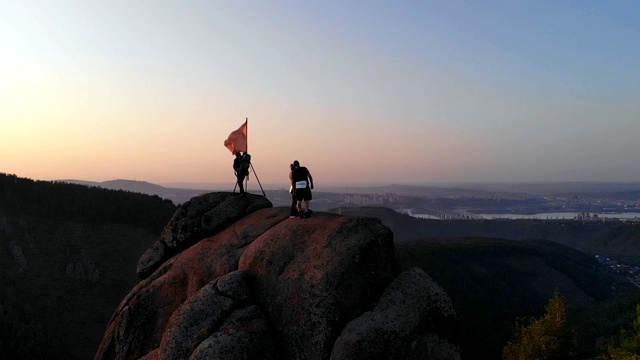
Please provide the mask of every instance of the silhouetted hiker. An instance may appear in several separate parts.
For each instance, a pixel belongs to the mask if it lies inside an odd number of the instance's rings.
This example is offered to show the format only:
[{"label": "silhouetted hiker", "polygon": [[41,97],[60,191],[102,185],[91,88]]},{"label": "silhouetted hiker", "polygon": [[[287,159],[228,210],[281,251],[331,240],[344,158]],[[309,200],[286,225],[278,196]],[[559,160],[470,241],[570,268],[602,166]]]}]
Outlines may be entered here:
[{"label": "silhouetted hiker", "polygon": [[[313,179],[310,173],[306,167],[301,167],[298,161],[296,159],[293,163],[294,167],[292,174],[292,185],[295,192],[297,203],[297,208],[300,218],[308,218],[312,212],[309,208],[309,203],[312,199],[312,195],[311,191],[314,187],[313,183]],[[302,205],[303,200],[305,203],[305,207],[303,212]]]},{"label": "silhouetted hiker", "polygon": [[[248,173],[248,167],[245,168],[244,162],[244,158],[241,152],[236,152],[236,158],[234,159],[233,166],[237,180],[237,184],[239,188],[239,192],[242,196],[245,192],[243,183],[245,178]],[[249,154],[244,154],[247,155]]]},{"label": "silhouetted hiker", "polygon": [[290,164],[290,170],[289,177],[291,184],[289,192],[291,193],[292,201],[290,211],[290,218],[294,218],[298,216],[297,204],[296,195],[293,185],[292,175],[295,168],[294,164]]}]

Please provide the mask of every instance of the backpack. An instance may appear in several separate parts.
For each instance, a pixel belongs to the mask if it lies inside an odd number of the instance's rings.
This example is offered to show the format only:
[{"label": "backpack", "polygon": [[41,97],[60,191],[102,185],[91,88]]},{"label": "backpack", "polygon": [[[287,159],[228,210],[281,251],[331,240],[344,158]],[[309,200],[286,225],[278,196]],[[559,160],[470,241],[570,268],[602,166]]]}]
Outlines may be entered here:
[{"label": "backpack", "polygon": [[238,157],[236,157],[233,162],[233,168],[235,172],[239,172],[241,170],[242,160],[242,156]]},{"label": "backpack", "polygon": [[240,172],[241,171],[243,172],[248,174],[251,163],[251,155],[247,153],[246,153],[241,156]]}]

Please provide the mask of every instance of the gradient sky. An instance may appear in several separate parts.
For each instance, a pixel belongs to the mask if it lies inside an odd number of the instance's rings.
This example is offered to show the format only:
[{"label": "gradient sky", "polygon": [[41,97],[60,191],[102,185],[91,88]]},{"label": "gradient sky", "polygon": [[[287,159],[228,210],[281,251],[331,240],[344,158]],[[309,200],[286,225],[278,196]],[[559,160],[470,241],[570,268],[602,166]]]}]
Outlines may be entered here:
[{"label": "gradient sky", "polygon": [[640,21],[640,2],[634,1],[208,1],[0,1],[0,172],[41,180],[72,179],[99,181],[118,179],[142,180],[160,184],[174,182],[233,182],[232,156],[222,142],[249,117],[249,151],[261,183],[287,183],[288,166],[295,158],[310,169],[317,185],[347,183],[415,183],[477,181],[640,181]]}]

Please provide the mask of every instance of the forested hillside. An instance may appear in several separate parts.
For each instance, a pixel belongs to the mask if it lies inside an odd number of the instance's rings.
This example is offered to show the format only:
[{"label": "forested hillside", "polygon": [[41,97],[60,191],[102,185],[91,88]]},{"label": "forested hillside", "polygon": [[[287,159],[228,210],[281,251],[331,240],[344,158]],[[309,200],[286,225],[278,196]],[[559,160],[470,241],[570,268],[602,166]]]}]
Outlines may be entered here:
[{"label": "forested hillside", "polygon": [[171,201],[163,199],[158,196],[152,196],[119,190],[108,190],[103,188],[58,182],[36,181],[11,175],[0,173],[0,213],[17,217],[35,217],[47,219],[83,221],[97,223],[117,223],[130,224],[153,231],[159,232],[166,222],[167,214],[172,215],[176,207]]},{"label": "forested hillside", "polygon": [[169,201],[153,196],[69,184],[30,180],[0,173],[0,339],[0,354],[7,359],[88,359],[93,357],[108,320],[121,299],[138,281],[134,271],[139,256],[158,238],[160,231],[173,215],[176,207]]},{"label": "forested hillside", "polygon": [[[622,323],[633,313],[634,305],[633,300],[620,306],[618,315],[609,317],[600,316],[594,309],[605,307],[612,301],[623,301],[631,296],[640,301],[637,289],[623,278],[607,272],[595,259],[571,248],[548,241],[512,241],[499,239],[468,238],[464,239],[428,239],[396,244],[396,255],[404,269],[413,266],[421,267],[441,285],[452,299],[459,317],[463,358],[499,358],[502,350],[513,333],[516,319],[542,315],[545,305],[556,289],[565,297],[574,317],[581,320],[573,323],[578,329],[583,353],[590,356],[595,353],[596,338],[616,335]],[[589,316],[576,316],[579,314],[589,314]],[[589,327],[583,324],[590,320]]]}]

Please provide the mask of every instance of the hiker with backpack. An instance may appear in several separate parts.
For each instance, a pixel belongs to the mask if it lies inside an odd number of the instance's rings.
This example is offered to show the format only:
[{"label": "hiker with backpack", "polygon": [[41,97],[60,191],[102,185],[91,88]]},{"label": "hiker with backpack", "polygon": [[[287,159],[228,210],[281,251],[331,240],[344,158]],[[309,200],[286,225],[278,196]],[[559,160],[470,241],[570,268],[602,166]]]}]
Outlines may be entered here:
[{"label": "hiker with backpack", "polygon": [[[300,218],[308,218],[312,212],[309,207],[309,203],[312,199],[312,195],[311,191],[314,187],[313,183],[313,179],[309,171],[306,167],[301,167],[299,161],[295,160],[293,163],[294,167],[292,174],[292,179],[291,181],[294,192],[296,196],[298,213]],[[302,202],[306,203],[303,211],[302,207]]]},{"label": "hiker with backpack", "polygon": [[237,180],[237,184],[239,188],[239,192],[241,195],[245,193],[245,191],[243,183],[245,178],[249,173],[249,168],[251,164],[251,156],[247,153],[242,154],[241,152],[236,152],[236,158],[234,159],[233,166]]}]

